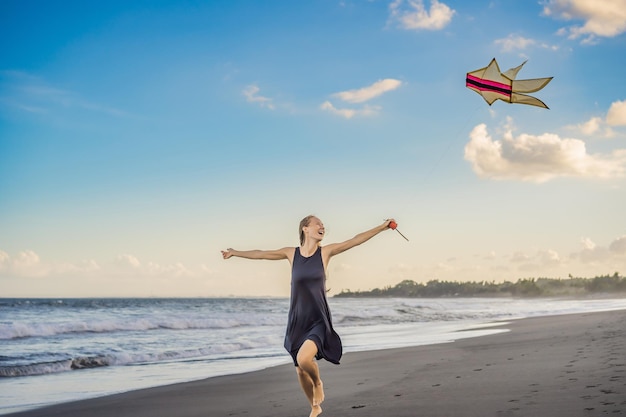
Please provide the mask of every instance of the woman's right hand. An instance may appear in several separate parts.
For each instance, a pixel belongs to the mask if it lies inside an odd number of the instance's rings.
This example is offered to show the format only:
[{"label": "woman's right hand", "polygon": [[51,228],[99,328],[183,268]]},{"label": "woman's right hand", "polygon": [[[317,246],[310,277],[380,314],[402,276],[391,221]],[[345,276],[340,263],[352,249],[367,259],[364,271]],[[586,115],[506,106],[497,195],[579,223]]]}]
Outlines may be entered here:
[{"label": "woman's right hand", "polygon": [[233,257],[233,249],[231,248],[226,249],[228,250],[222,251],[221,252],[224,260],[225,259],[229,259],[232,255]]},{"label": "woman's right hand", "polygon": [[386,229],[393,229],[396,227],[392,225],[392,223],[397,225],[397,222],[392,218],[388,219],[387,218],[383,224],[383,227]]}]

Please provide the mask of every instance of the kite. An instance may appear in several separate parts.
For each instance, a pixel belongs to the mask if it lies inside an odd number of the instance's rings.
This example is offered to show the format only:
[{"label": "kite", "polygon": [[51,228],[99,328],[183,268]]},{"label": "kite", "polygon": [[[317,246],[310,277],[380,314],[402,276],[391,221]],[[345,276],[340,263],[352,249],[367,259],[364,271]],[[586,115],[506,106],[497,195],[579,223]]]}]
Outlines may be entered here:
[{"label": "kite", "polygon": [[547,105],[537,98],[522,93],[530,93],[538,91],[545,87],[554,77],[520,80],[515,79],[519,71],[526,62],[526,60],[519,66],[502,73],[495,58],[493,58],[489,65],[486,67],[467,73],[466,78],[466,87],[480,94],[485,100],[490,105],[497,100],[501,100],[510,103],[517,103],[537,106],[548,109]]}]

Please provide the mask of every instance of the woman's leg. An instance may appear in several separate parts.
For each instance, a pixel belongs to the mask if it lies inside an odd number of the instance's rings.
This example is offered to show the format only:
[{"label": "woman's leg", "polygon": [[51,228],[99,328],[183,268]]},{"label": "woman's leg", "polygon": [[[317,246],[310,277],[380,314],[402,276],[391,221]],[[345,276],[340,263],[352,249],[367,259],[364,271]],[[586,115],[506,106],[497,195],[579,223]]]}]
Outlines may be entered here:
[{"label": "woman's leg", "polygon": [[309,417],[315,417],[319,416],[322,412],[321,406],[317,405],[313,405],[314,392],[313,387],[314,387],[313,382],[307,373],[300,368],[301,367],[296,367],[299,382],[306,396],[309,401],[311,408],[311,412]]},{"label": "woman's leg", "polygon": [[312,410],[311,416],[318,416],[321,412],[320,404],[324,401],[324,394],[322,381],[319,374],[319,369],[315,359],[317,352],[317,345],[311,340],[306,340],[300,348],[297,356],[298,370],[298,377],[303,390],[310,402],[313,409],[319,408],[319,413],[315,414]]}]

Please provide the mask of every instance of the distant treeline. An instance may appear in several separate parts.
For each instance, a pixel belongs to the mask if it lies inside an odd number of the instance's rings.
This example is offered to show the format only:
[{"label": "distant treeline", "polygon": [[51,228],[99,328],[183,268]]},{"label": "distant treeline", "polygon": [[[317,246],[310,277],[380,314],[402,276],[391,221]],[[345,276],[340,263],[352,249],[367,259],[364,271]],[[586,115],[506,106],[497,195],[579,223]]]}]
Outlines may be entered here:
[{"label": "distant treeline", "polygon": [[626,278],[621,276],[617,272],[612,275],[597,276],[593,278],[579,278],[571,276],[567,279],[541,278],[528,278],[520,279],[515,283],[507,281],[499,283],[483,281],[477,282],[459,282],[432,280],[424,284],[409,280],[405,280],[392,287],[388,286],[384,288],[367,291],[357,291],[343,290],[334,297],[421,297],[425,298],[438,297],[489,297],[502,296],[525,297],[576,296],[604,293],[622,292],[626,294]]}]

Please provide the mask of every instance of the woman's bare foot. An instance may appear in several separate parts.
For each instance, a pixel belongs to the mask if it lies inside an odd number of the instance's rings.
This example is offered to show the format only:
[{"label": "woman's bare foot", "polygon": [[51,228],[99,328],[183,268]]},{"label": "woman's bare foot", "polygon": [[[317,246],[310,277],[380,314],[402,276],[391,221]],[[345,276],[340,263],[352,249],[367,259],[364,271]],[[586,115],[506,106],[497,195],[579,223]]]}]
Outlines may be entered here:
[{"label": "woman's bare foot", "polygon": [[[323,401],[324,401],[325,397],[322,381],[320,379],[319,384],[313,386],[313,406],[320,406]],[[321,414],[321,410],[320,408],[320,412]]]},{"label": "woman's bare foot", "polygon": [[315,417],[319,416],[322,412],[322,408],[318,405],[316,406],[312,406],[312,410],[309,417]]}]

